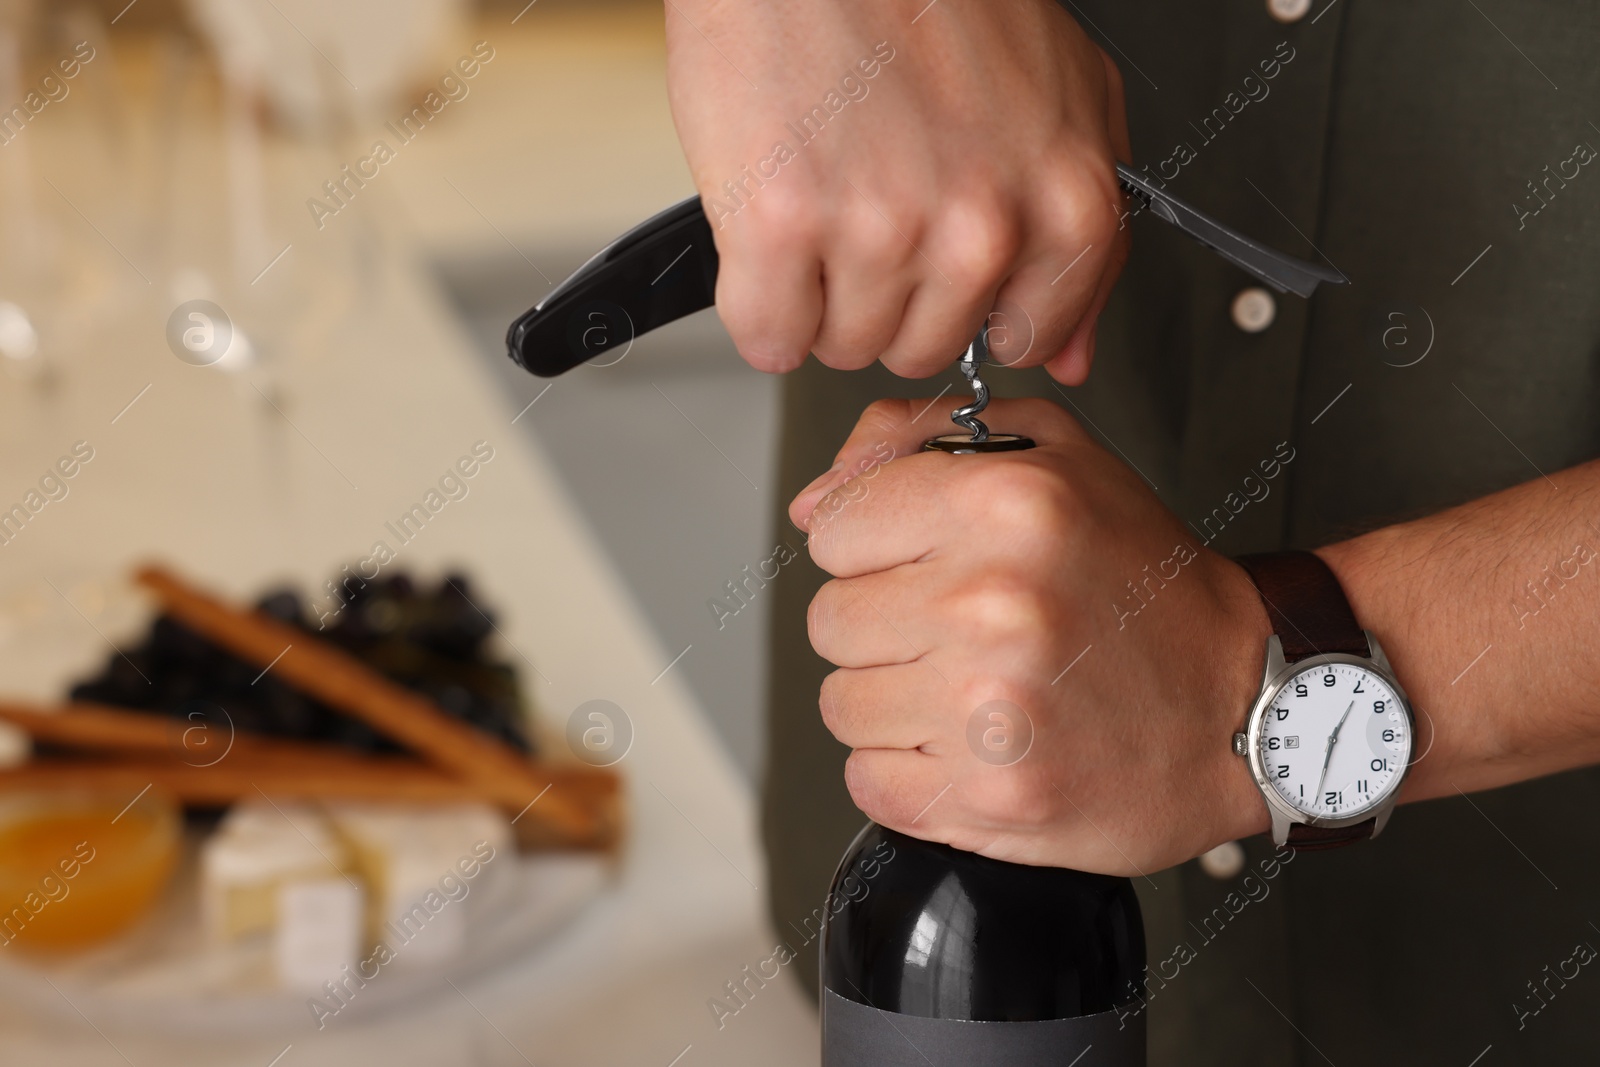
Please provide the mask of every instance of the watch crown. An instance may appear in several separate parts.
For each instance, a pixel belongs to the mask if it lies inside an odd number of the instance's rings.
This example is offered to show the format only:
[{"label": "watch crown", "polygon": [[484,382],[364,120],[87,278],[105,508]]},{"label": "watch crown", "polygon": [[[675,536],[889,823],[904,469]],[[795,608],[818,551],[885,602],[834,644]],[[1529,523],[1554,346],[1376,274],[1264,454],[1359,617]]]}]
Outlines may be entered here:
[{"label": "watch crown", "polygon": [[1238,732],[1233,735],[1232,740],[1232,748],[1235,755],[1242,757],[1247,756],[1248,752],[1248,739],[1246,734],[1242,732]]}]

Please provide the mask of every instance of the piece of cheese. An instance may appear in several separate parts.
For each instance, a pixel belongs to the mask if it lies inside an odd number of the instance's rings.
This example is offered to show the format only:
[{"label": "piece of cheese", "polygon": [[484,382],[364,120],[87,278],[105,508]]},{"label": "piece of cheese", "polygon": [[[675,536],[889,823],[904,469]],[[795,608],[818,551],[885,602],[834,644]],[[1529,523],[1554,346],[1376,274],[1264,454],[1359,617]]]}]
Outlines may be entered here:
[{"label": "piece of cheese", "polygon": [[29,734],[20,728],[9,723],[0,722],[0,769],[10,769],[18,767],[27,762],[32,752],[32,742]]},{"label": "piece of cheese", "polygon": [[280,883],[277,890],[277,924],[273,937],[274,960],[279,981],[288,988],[320,991],[329,980],[338,984],[347,969],[357,963],[363,936],[365,894],[356,882],[336,875],[312,880],[293,880]]},{"label": "piece of cheese", "polygon": [[368,887],[367,937],[370,944],[386,946],[394,959],[404,966],[441,963],[455,958],[465,947],[468,925],[487,886],[509,874],[514,854],[512,830],[505,815],[491,806],[476,804],[425,806],[367,803],[345,803],[326,806],[330,822],[347,846],[354,867]]},{"label": "piece of cheese", "polygon": [[226,943],[277,926],[280,887],[291,882],[316,882],[343,875],[348,862],[347,849],[316,808],[294,804],[247,803],[232,807],[215,833],[202,846],[200,870],[203,921],[210,937]]}]

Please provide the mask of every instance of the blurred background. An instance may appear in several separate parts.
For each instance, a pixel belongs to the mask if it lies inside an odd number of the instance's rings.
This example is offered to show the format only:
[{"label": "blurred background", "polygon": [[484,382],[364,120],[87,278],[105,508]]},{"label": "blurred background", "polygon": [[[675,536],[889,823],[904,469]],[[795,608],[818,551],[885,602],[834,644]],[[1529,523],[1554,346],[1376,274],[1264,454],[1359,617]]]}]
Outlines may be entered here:
[{"label": "blurred background", "polygon": [[[770,529],[777,382],[748,368],[708,311],[640,339],[620,362],[538,381],[506,360],[505,327],[608,239],[693,191],[666,106],[661,6],[634,0],[110,0],[88,3],[0,0],[0,759],[0,1061],[66,1064],[545,1064],[816,1062],[814,1018],[791,984],[749,977],[777,941],[763,914],[752,788],[760,773],[767,605],[759,596],[720,623],[710,603],[793,533]],[[508,761],[495,789],[477,783],[462,755]],[[412,943],[403,919],[421,902],[429,929]]]}]

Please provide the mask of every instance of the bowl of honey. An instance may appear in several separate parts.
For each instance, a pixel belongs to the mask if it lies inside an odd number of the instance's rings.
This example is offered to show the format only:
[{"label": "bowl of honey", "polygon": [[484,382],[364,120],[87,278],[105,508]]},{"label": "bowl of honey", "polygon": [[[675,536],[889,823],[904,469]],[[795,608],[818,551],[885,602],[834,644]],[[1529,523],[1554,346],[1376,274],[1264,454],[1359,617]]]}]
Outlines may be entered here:
[{"label": "bowl of honey", "polygon": [[167,797],[149,789],[135,798],[95,792],[38,793],[0,799],[0,946],[38,954],[59,954],[97,946],[128,930],[151,911],[169,881],[182,849],[182,821],[179,807]]}]

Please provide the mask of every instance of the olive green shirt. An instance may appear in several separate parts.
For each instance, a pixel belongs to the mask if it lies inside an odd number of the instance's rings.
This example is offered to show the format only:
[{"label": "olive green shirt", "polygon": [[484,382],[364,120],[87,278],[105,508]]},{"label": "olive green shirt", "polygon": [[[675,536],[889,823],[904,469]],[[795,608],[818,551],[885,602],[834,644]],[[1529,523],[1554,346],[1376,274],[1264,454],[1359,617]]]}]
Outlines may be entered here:
[{"label": "olive green shirt", "polygon": [[[1283,251],[1332,263],[1352,280],[1304,300],[1276,296],[1274,321],[1255,334],[1239,328],[1230,309],[1248,277],[1153,218],[1133,218],[1134,252],[1100,327],[1096,365],[1084,388],[1059,389],[1039,370],[994,373],[995,395],[1052,397],[1136,468],[1205,544],[1225,554],[1322,544],[1473,498],[1600,455],[1600,39],[1600,4],[1567,0],[1519,4],[1504,0],[1317,0],[1297,23],[1275,22],[1264,0],[1197,0],[1162,4],[1068,0],[1066,7],[1103,45],[1123,71],[1136,160],[1182,198]],[[1148,1009],[1152,1065],[1427,1063],[1506,1065],[1592,1062],[1600,1039],[1600,975],[1580,962],[1600,940],[1600,771],[1581,771],[1478,795],[1403,807],[1376,841],[1266,867],[1271,843],[1246,841],[1250,867],[1228,881],[1211,878],[1194,862],[1140,880],[1151,976]],[[773,917],[780,930],[801,922],[823,902],[835,862],[863,820],[842,786],[843,748],[820,724],[815,697],[829,667],[809,649],[804,609],[825,576],[802,559],[776,584],[769,760],[764,804]],[[810,364],[787,381],[779,498],[784,502],[828,466],[864,406],[878,396],[932,396],[944,383],[901,382],[879,369],[846,374]],[[815,941],[800,958],[802,979],[816,988]],[[1263,463],[1293,453],[1268,479]]]}]

